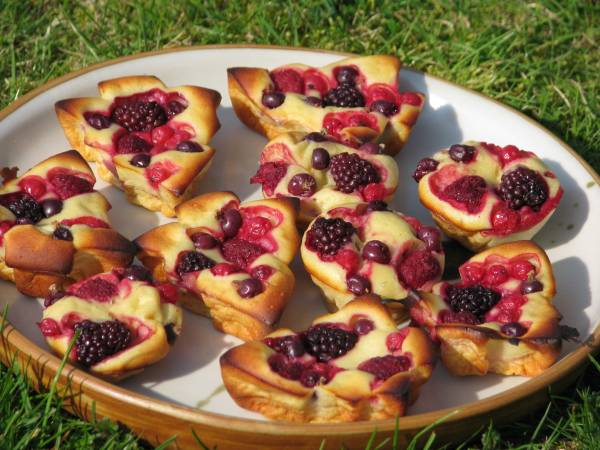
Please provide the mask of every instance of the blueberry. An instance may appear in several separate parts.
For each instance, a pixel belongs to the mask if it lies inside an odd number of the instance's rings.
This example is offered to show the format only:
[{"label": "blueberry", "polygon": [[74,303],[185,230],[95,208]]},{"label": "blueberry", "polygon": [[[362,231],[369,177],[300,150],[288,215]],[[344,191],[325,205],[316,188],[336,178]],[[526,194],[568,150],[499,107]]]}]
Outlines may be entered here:
[{"label": "blueberry", "polygon": [[381,211],[386,211],[388,210],[387,203],[383,201],[379,200],[373,200],[367,204],[366,211],[366,212]]},{"label": "blueberry", "polygon": [[361,295],[369,293],[371,290],[371,284],[369,280],[361,275],[356,274],[347,278],[347,287],[350,292],[356,295]]},{"label": "blueberry", "polygon": [[355,79],[358,75],[358,71],[352,67],[346,66],[340,68],[337,72],[336,78],[339,84],[354,84]]},{"label": "blueberry", "polygon": [[372,261],[383,264],[388,264],[391,258],[390,251],[386,244],[378,240],[373,240],[366,243],[362,251],[362,255],[364,259]]},{"label": "blueberry", "polygon": [[123,273],[123,278],[133,281],[145,281],[150,282],[152,281],[152,277],[150,273],[146,268],[139,265],[133,265],[130,267],[125,269]]},{"label": "blueberry", "polygon": [[449,155],[454,161],[458,162],[467,163],[473,160],[475,148],[467,145],[455,144],[450,147],[449,151]]},{"label": "blueberry", "polygon": [[99,113],[89,113],[85,114],[85,118],[89,125],[94,128],[98,130],[104,129],[109,127],[111,123],[110,117],[108,117]]},{"label": "blueberry", "polygon": [[203,232],[199,232],[191,236],[192,242],[193,240],[194,246],[198,249],[210,249],[214,248],[219,244],[218,240],[211,235]]},{"label": "blueberry", "polygon": [[203,148],[198,143],[191,141],[187,140],[181,142],[177,144],[176,148],[178,151],[185,152],[203,152]]},{"label": "blueberry", "polygon": [[527,332],[527,330],[524,326],[517,322],[513,322],[502,325],[501,332],[506,335],[512,337],[517,337],[521,336]]},{"label": "blueberry", "polygon": [[328,140],[326,136],[323,134],[319,132],[311,132],[304,137],[304,140],[316,142],[324,142]]},{"label": "blueberry", "polygon": [[316,107],[321,107],[322,105],[322,101],[320,98],[313,96],[308,96],[305,98],[305,102],[310,105]]},{"label": "blueberry", "polygon": [[242,219],[241,215],[238,210],[233,209],[229,209],[222,213],[221,222],[221,226],[223,230],[225,237],[229,238],[235,236],[242,224]]},{"label": "blueberry", "polygon": [[136,154],[130,161],[130,164],[136,167],[144,168],[148,166],[149,165],[151,160],[151,156],[148,154],[142,153],[138,153],[140,154]]},{"label": "blueberry", "polygon": [[416,236],[426,244],[426,249],[432,251],[441,251],[441,242],[440,233],[435,227],[424,226],[419,229]]},{"label": "blueberry", "polygon": [[258,280],[253,278],[249,278],[239,282],[237,291],[239,295],[243,298],[250,298],[255,296],[259,294],[263,291],[263,287],[262,283]]},{"label": "blueberry", "polygon": [[397,105],[390,101],[384,100],[377,100],[370,105],[370,110],[376,112],[380,113],[388,117],[393,115],[397,113],[399,109]]},{"label": "blueberry", "polygon": [[276,108],[280,106],[284,102],[285,98],[284,94],[280,92],[265,92],[262,97],[262,101],[263,105],[270,109]]},{"label": "blueberry", "polygon": [[530,281],[526,281],[522,283],[521,288],[521,293],[526,295],[529,294],[536,292],[542,291],[544,287],[542,283],[540,281],[536,280],[532,280]]},{"label": "blueberry", "polygon": [[303,197],[310,197],[315,193],[316,189],[316,180],[311,175],[307,174],[297,174],[291,178],[288,184],[288,191],[293,195]]},{"label": "blueberry", "polygon": [[55,230],[53,234],[54,238],[61,240],[72,241],[73,239],[72,233],[71,233],[69,229],[65,227],[60,226],[55,229]]},{"label": "blueberry", "polygon": [[330,161],[330,156],[328,152],[325,148],[319,147],[313,150],[311,161],[312,163],[312,167],[318,170],[326,169],[329,165]]}]

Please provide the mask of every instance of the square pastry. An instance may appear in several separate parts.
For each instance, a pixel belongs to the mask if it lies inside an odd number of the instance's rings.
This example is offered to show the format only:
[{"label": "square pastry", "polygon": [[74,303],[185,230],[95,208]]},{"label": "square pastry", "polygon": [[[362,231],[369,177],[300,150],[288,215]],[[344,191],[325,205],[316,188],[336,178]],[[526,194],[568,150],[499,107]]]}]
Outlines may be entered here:
[{"label": "square pastry", "polygon": [[242,122],[270,139],[287,132],[297,131],[306,133],[324,131],[333,138],[355,148],[364,143],[373,141],[383,144],[385,153],[392,155],[397,154],[407,140],[424,104],[424,95],[416,92],[400,92],[398,84],[400,61],[394,56],[375,55],[371,56],[347,58],[319,68],[300,64],[288,64],[269,71],[262,68],[228,68],[228,80],[229,92],[235,112]]},{"label": "square pastry", "polygon": [[216,113],[221,98],[219,92],[196,86],[167,87],[155,76],[129,76],[100,82],[98,86],[100,97],[67,99],[56,102],[55,111],[70,145],[82,154],[87,160],[98,163],[98,171],[101,177],[112,184],[123,189],[131,202],[172,217],[175,206],[190,197],[212,161],[214,150],[207,145],[220,126]]},{"label": "square pastry", "polygon": [[176,208],[178,221],[160,226],[145,233],[135,240],[140,250],[138,257],[153,273],[156,280],[169,281],[186,293],[183,298],[183,305],[195,312],[211,317],[216,328],[245,340],[261,338],[271,331],[272,327],[278,320],[292,293],[295,281],[294,275],[288,266],[297,251],[299,238],[295,223],[297,213],[291,201],[284,199],[270,199],[241,203],[238,197],[229,192],[217,192],[199,196],[184,202]]}]

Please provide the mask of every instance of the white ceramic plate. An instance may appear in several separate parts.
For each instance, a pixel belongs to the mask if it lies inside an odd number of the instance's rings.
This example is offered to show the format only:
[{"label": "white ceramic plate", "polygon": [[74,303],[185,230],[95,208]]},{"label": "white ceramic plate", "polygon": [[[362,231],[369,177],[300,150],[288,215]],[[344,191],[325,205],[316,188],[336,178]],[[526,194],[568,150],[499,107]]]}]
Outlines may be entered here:
[{"label": "white ceramic plate", "polygon": [[[558,289],[555,303],[564,316],[563,323],[577,328],[583,337],[589,336],[598,325],[600,314],[600,285],[598,251],[600,247],[600,189],[584,166],[551,134],[523,116],[499,104],[472,92],[413,70],[402,70],[400,84],[403,89],[420,91],[426,94],[427,102],[407,145],[396,159],[400,167],[401,180],[393,206],[428,223],[432,223],[429,213],[419,203],[415,183],[410,176],[418,160],[442,148],[468,139],[489,141],[500,145],[513,144],[538,153],[562,181],[565,193],[558,210],[535,239],[547,251],[554,266]],[[259,188],[247,181],[255,173],[259,153],[267,140],[244,127],[233,112],[227,90],[226,69],[231,66],[256,66],[272,68],[282,64],[297,62],[318,66],[340,59],[339,55],[301,50],[253,48],[204,48],[147,56],[103,67],[76,77],[54,87],[35,97],[0,122],[0,166],[19,166],[22,171],[48,156],[68,149],[68,144],[55,117],[53,106],[59,99],[82,96],[95,96],[97,81],[126,75],[154,74],[169,85],[194,84],[218,90],[224,96],[219,115],[222,127],[211,143],[217,150],[213,166],[201,185],[201,192],[232,190],[244,200],[259,198]],[[218,356],[239,341],[214,330],[209,320],[186,312],[182,335],[166,359],[121,384],[124,388],[158,399],[235,417],[263,419],[258,415],[238,407],[223,388],[218,363]],[[527,378],[493,376],[460,378],[451,376],[440,363],[415,405],[408,412],[414,414],[457,406],[503,392],[524,382]],[[113,225],[130,239],[165,221],[164,217],[129,204],[119,190],[100,182],[96,186],[114,205],[110,215]],[[281,325],[297,329],[306,327],[314,317],[325,312],[318,290],[312,285],[298,257],[292,266],[298,278],[296,292],[282,318]],[[9,304],[9,321],[28,338],[42,348],[46,346],[35,323],[41,318],[42,310],[40,302],[22,297],[10,283],[0,282],[0,305]],[[574,344],[565,344],[563,356],[574,349]]]}]

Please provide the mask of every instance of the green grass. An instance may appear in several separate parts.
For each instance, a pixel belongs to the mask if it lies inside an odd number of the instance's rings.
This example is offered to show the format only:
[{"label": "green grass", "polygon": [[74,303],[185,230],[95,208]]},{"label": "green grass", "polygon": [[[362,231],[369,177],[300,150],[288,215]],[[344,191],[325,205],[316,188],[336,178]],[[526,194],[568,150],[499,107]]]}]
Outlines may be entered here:
[{"label": "green grass", "polygon": [[[511,1],[350,1],[228,2],[193,1],[182,3],[160,0],[139,2],[114,0],[91,2],[1,0],[0,5],[0,106],[5,106],[28,91],[61,74],[111,58],[160,48],[201,44],[238,43],[296,45],[361,53],[391,53],[399,55],[408,65],[469,87],[514,107],[545,125],[582,155],[596,170],[600,170],[599,84],[600,62],[600,3],[566,0],[535,2]],[[137,448],[142,444],[110,422],[85,423],[57,410],[60,405],[53,400],[46,415],[47,394],[33,394],[17,371],[0,368],[0,448],[94,448],[106,443],[104,448]],[[546,410],[534,412],[525,421],[503,428],[490,427],[477,435],[464,447],[491,449],[504,448],[600,448],[600,371],[592,365],[574,388],[562,397],[556,395]]]}]

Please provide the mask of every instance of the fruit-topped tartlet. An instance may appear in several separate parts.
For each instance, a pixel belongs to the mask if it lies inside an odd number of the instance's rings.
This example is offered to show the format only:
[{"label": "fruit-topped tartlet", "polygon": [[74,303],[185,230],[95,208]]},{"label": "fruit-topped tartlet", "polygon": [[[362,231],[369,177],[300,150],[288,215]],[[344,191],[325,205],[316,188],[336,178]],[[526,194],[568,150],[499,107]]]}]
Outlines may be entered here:
[{"label": "fruit-topped tartlet", "polygon": [[372,296],[364,296],[349,303],[338,312],[317,318],[307,330],[297,332],[287,329],[279,329],[262,340],[252,341],[231,349],[221,356],[220,361],[224,384],[229,393],[240,406],[260,413],[272,419],[300,422],[340,422],[388,419],[404,415],[407,406],[416,400],[421,386],[430,378],[435,361],[435,353],[432,343],[421,329],[410,327],[398,329],[386,309]]},{"label": "fruit-topped tartlet", "polygon": [[292,260],[298,248],[299,238],[295,223],[296,211],[291,201],[286,199],[270,199],[241,203],[238,197],[229,192],[217,192],[199,196],[184,202],[176,208],[178,221],[157,227],[141,235],[135,241],[140,249],[138,257],[152,272],[157,280],[172,283],[185,293],[182,299],[183,305],[195,312],[211,317],[216,328],[245,340],[261,338],[272,330],[272,326],[277,322],[293,290],[295,279],[288,265]]},{"label": "fruit-topped tartlet", "polygon": [[55,289],[45,299],[43,317],[38,326],[48,344],[61,357],[68,351],[71,341],[77,336],[67,359],[95,373],[111,379],[121,379],[140,371],[145,367],[163,359],[181,331],[182,321],[181,307],[177,306],[178,292],[173,286],[154,282],[148,270],[140,266],[131,266],[96,275],[72,285],[65,290]]},{"label": "fruit-topped tartlet", "polygon": [[107,213],[111,206],[102,194],[94,190],[95,178],[90,168],[83,158],[75,151],[67,151],[51,157],[39,163],[19,177],[7,181],[0,189],[0,278],[15,282],[18,291],[30,296],[41,297],[46,295],[52,284],[66,285],[100,272],[129,265],[135,254],[135,246],[111,227]]},{"label": "fruit-topped tartlet", "polygon": [[313,281],[323,292],[328,308],[333,311],[341,307],[356,296],[372,293],[381,297],[396,320],[400,321],[406,318],[406,311],[401,302],[414,289],[428,290],[440,279],[444,268],[444,255],[440,239],[440,232],[434,227],[423,225],[416,219],[391,210],[382,201],[339,206],[317,217],[309,226],[303,237],[301,252],[303,262]]},{"label": "fruit-topped tartlet", "polygon": [[338,142],[332,141],[323,134],[314,132],[306,135],[299,133],[292,133],[279,136],[267,144],[261,154],[259,169],[250,182],[261,184],[264,197],[268,198],[289,197],[297,198],[300,203],[299,222],[306,224],[323,212],[329,210],[338,205],[374,201],[389,201],[398,187],[398,168],[392,157],[380,153],[382,146],[372,143],[364,144],[357,150]]},{"label": "fruit-topped tartlet", "polygon": [[483,375],[489,372],[507,375],[537,375],[555,362],[561,350],[560,314],[551,302],[555,292],[555,283],[551,265],[545,252],[531,241],[518,241],[493,247],[472,257],[459,268],[460,280],[453,282],[442,282],[435,285],[431,294],[421,292],[410,296],[407,301],[413,322],[427,329],[434,340],[440,343],[442,360],[451,372],[458,375]]},{"label": "fruit-topped tartlet", "polygon": [[560,183],[553,172],[534,154],[511,145],[503,147],[483,142],[468,142],[453,146],[419,162],[413,176],[419,184],[419,196],[421,201],[431,212],[433,217],[445,233],[470,249],[476,251],[506,242],[532,238],[546,223],[557,207],[563,193]]},{"label": "fruit-topped tartlet", "polygon": [[424,95],[416,92],[400,92],[398,84],[400,62],[395,56],[372,56],[347,58],[318,68],[300,64],[288,64],[269,71],[261,68],[228,68],[229,92],[235,112],[242,122],[270,139],[288,132],[324,132],[333,139],[356,148],[369,141],[383,144],[385,153],[394,155],[398,153],[407,140],[424,104]]},{"label": "fruit-topped tartlet", "polygon": [[98,171],[101,177],[112,184],[125,190],[129,201],[154,211],[159,211],[168,216],[174,216],[174,207],[190,197],[212,161],[214,150],[207,145],[220,126],[216,113],[221,98],[219,92],[195,86],[166,87],[158,78],[151,76],[129,76],[100,82],[98,86],[100,97],[61,100],[55,104],[56,114],[71,145],[88,160],[98,163]]}]

